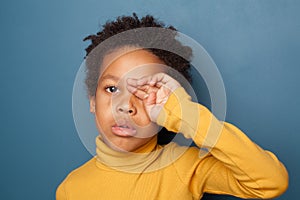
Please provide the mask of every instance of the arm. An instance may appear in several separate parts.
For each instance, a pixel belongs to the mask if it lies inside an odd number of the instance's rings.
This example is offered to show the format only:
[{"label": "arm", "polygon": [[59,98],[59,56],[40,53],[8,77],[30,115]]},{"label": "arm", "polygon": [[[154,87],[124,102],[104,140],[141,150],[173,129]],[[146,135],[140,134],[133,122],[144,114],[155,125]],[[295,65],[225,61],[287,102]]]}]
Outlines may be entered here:
[{"label": "arm", "polygon": [[[281,194],[286,190],[288,182],[288,176],[285,168],[271,152],[265,151],[253,142],[240,130],[236,127],[228,123],[223,123],[217,120],[207,108],[191,101],[189,96],[182,87],[178,87],[169,97],[168,100],[159,114],[156,122],[171,131],[183,133],[186,138],[192,138],[199,147],[204,147],[211,149],[210,155],[200,161],[201,164],[193,170],[195,170],[189,181],[192,185],[190,187],[193,193],[197,193],[199,189],[198,185],[205,183],[203,187],[203,192],[230,194],[246,198],[272,198]],[[206,180],[201,180],[203,176]]]},{"label": "arm", "polygon": [[205,147],[211,150],[208,156],[201,159],[192,157],[197,165],[182,167],[190,173],[185,173],[185,179],[193,194],[204,192],[230,194],[246,198],[272,198],[281,194],[286,190],[288,183],[288,176],[285,168],[271,152],[265,151],[253,142],[240,130],[236,127],[228,123],[221,122],[215,118],[209,110],[200,104],[192,102],[189,96],[177,81],[165,74],[156,74],[156,75],[145,77],[139,80],[128,80],[129,85],[128,90],[145,101],[145,106],[151,119],[171,131],[183,133],[186,138],[192,138],[199,147]]}]

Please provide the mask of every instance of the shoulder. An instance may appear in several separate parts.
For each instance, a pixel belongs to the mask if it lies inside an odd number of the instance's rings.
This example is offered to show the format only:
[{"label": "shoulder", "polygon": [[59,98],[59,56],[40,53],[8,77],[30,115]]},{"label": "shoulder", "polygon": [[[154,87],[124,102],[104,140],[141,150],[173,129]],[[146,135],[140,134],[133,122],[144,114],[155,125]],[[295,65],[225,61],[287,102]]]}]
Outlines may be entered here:
[{"label": "shoulder", "polygon": [[56,199],[67,199],[67,195],[68,196],[70,191],[75,191],[83,187],[86,180],[91,179],[92,174],[95,174],[96,168],[96,158],[94,157],[76,169],[69,173],[65,179],[63,181],[58,187],[56,193]]},{"label": "shoulder", "polygon": [[93,177],[93,174],[97,172],[96,162],[96,158],[94,157],[79,167],[68,174],[64,181],[65,182],[80,182],[83,180],[89,179],[89,177]]}]

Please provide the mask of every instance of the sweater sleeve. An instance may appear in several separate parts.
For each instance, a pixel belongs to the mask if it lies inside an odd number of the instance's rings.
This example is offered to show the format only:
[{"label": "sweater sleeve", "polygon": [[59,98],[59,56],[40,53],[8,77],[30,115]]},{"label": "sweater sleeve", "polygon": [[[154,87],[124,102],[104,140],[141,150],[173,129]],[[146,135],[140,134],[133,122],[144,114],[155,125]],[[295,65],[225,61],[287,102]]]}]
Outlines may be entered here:
[{"label": "sweater sleeve", "polygon": [[182,178],[195,196],[201,196],[203,192],[234,195],[244,198],[273,198],[280,195],[287,189],[288,183],[288,174],[284,166],[273,153],[264,150],[249,139],[243,132],[233,125],[228,123],[219,121],[207,108],[197,103],[192,102],[190,97],[181,86],[172,93],[164,106],[157,119],[157,123],[171,131],[176,132],[180,132],[187,138],[192,138],[199,148],[210,150],[207,154],[203,156],[199,155],[195,157],[192,157],[193,161],[183,162],[183,166],[190,162],[190,166],[180,167],[190,172],[181,173],[184,177]]}]

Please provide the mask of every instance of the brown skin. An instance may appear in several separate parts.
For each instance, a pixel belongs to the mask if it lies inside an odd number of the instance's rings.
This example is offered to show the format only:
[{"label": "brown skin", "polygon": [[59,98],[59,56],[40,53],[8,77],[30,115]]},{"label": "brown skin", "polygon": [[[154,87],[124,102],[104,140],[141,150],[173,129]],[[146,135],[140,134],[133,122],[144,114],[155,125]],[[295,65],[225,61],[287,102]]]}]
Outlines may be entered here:
[{"label": "brown skin", "polygon": [[[157,56],[145,50],[134,50],[117,57],[112,53],[104,58],[103,66],[106,66],[103,71],[100,78],[95,96],[90,98],[90,111],[95,114],[95,120],[99,131],[105,143],[112,148],[119,151],[128,151],[133,152],[151,140],[157,132],[159,128],[157,124],[151,121],[144,104],[145,100],[129,92],[126,87],[127,85],[126,80],[131,79],[136,79],[147,76],[151,76],[164,71],[160,67],[154,64],[164,64]],[[124,120],[128,122],[136,132],[136,134],[132,136],[121,136],[115,133],[112,129],[118,122]]]}]

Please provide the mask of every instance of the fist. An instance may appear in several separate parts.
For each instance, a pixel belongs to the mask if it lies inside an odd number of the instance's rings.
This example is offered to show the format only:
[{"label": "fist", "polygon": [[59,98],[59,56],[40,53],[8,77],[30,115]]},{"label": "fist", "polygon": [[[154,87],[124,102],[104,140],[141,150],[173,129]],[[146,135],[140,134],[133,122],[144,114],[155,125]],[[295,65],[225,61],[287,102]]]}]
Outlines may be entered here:
[{"label": "fist", "polygon": [[143,101],[146,110],[149,117],[151,121],[155,122],[160,112],[164,105],[167,101],[171,93],[176,89],[181,86],[177,81],[168,75],[164,73],[159,73],[152,75],[143,77],[139,79],[127,78],[127,87],[128,91]]}]

